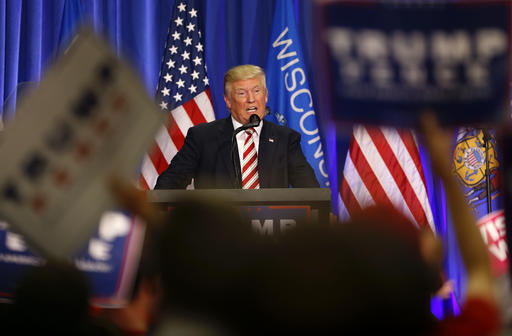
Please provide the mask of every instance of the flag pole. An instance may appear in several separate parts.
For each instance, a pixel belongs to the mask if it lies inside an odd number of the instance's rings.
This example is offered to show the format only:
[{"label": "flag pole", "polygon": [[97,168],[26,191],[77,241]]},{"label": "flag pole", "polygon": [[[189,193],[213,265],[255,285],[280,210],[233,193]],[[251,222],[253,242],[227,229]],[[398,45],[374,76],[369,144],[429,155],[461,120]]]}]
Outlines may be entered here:
[{"label": "flag pole", "polygon": [[487,128],[482,128],[484,145],[485,147],[485,160],[486,166],[485,170],[486,184],[487,207],[487,213],[490,214],[491,212],[491,183],[490,178],[491,176],[489,166],[489,146],[490,136],[488,131]]}]

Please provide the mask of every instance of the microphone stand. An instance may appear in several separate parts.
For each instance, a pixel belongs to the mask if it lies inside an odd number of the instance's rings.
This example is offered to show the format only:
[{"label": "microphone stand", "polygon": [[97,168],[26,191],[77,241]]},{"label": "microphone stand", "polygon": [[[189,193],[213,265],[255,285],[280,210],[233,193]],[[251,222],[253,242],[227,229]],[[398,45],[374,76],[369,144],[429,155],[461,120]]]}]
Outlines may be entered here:
[{"label": "microphone stand", "polygon": [[237,128],[234,132],[232,136],[231,143],[231,157],[232,163],[234,170],[235,176],[236,186],[239,190],[241,187],[241,183],[240,181],[238,169],[236,163],[235,155],[236,137],[237,134],[242,131],[241,127]]},{"label": "microphone stand", "polygon": [[487,210],[488,214],[491,213],[491,183],[490,179],[491,177],[489,165],[489,153],[490,135],[487,129],[488,128],[482,128],[484,145],[485,147],[485,160],[486,166],[485,170],[486,184],[487,207]]},{"label": "microphone stand", "polygon": [[238,158],[235,158],[236,135],[241,132],[250,128],[256,127],[259,126],[261,120],[259,116],[255,114],[252,114],[249,119],[249,123],[243,125],[237,128],[233,133],[231,141],[231,157],[233,168],[234,168],[236,184],[239,189],[241,189],[241,183],[238,169],[236,163]]}]

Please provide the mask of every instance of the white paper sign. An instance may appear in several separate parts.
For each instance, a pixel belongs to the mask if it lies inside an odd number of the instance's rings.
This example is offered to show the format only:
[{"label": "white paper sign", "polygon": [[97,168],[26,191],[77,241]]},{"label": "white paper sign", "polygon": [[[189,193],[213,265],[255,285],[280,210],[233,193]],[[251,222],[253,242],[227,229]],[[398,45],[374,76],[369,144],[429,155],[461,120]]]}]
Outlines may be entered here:
[{"label": "white paper sign", "polygon": [[16,114],[16,119],[5,128],[0,151],[0,215],[25,237],[31,246],[46,256],[63,258],[69,257],[84,244],[97,227],[101,214],[114,206],[114,201],[107,187],[107,178],[113,173],[128,177],[135,176],[140,161],[161,124],[163,116],[147,95],[143,85],[127,64],[119,60],[105,42],[87,30],[80,33],[66,54],[47,72],[38,89],[24,100]]}]

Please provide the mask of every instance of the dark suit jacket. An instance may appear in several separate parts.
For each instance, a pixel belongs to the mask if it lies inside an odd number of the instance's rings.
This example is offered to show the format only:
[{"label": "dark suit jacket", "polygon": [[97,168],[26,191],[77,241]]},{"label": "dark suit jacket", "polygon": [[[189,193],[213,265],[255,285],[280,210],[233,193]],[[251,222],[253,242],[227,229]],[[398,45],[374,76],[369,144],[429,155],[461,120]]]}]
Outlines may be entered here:
[{"label": "dark suit jacket", "polygon": [[[231,117],[207,123],[200,124],[189,129],[183,146],[172,160],[169,166],[158,178],[155,189],[184,189],[194,177],[194,188],[216,188],[223,189],[240,188],[240,163],[236,142],[234,149],[239,180],[237,184],[231,156],[231,138],[234,130]],[[306,160],[302,152],[300,144],[300,134],[289,128],[280,126],[265,120],[263,124],[259,141],[258,156],[258,171],[261,188],[288,188],[290,185],[294,187],[319,187],[313,170]]]}]

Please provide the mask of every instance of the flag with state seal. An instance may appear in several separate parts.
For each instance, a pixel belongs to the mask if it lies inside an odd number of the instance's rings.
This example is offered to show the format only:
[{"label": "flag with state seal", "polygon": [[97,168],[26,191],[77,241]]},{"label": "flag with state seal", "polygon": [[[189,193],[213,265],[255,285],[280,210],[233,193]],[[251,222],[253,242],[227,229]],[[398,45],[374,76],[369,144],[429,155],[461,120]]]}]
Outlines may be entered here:
[{"label": "flag with state seal", "polygon": [[[496,147],[496,141],[494,132],[485,129],[467,128],[460,128],[457,133],[457,138],[454,153],[453,162],[454,172],[460,182],[469,205],[474,209],[478,218],[487,213],[489,210],[495,209],[503,207],[499,204],[498,175],[499,162]],[[490,201],[487,197],[487,185],[486,170],[488,165],[490,176]],[[491,205],[491,209],[487,209],[489,200]]]},{"label": "flag with state seal", "polygon": [[[453,154],[453,172],[459,182],[468,204],[472,209],[484,242],[487,246],[492,270],[497,280],[498,286],[501,281],[504,285],[499,297],[510,297],[510,290],[508,286],[508,248],[507,248],[503,198],[499,187],[501,182],[500,171],[501,159],[494,129],[463,127],[457,130]],[[455,280],[455,293],[460,299],[465,294],[466,286],[465,269],[456,248],[455,234],[449,225],[446,240],[447,240],[448,259],[447,271],[449,278]]]},{"label": "flag with state seal", "polygon": [[318,125],[311,92],[309,88],[306,69],[296,22],[294,4],[289,0],[281,0],[276,3],[274,15],[266,68],[266,76],[268,91],[268,103],[270,110],[270,114],[266,116],[266,119],[291,128],[301,134],[301,146],[306,159],[314,170],[317,179],[321,187],[329,187],[330,185],[327,169],[326,158],[323,147],[321,134]]}]

